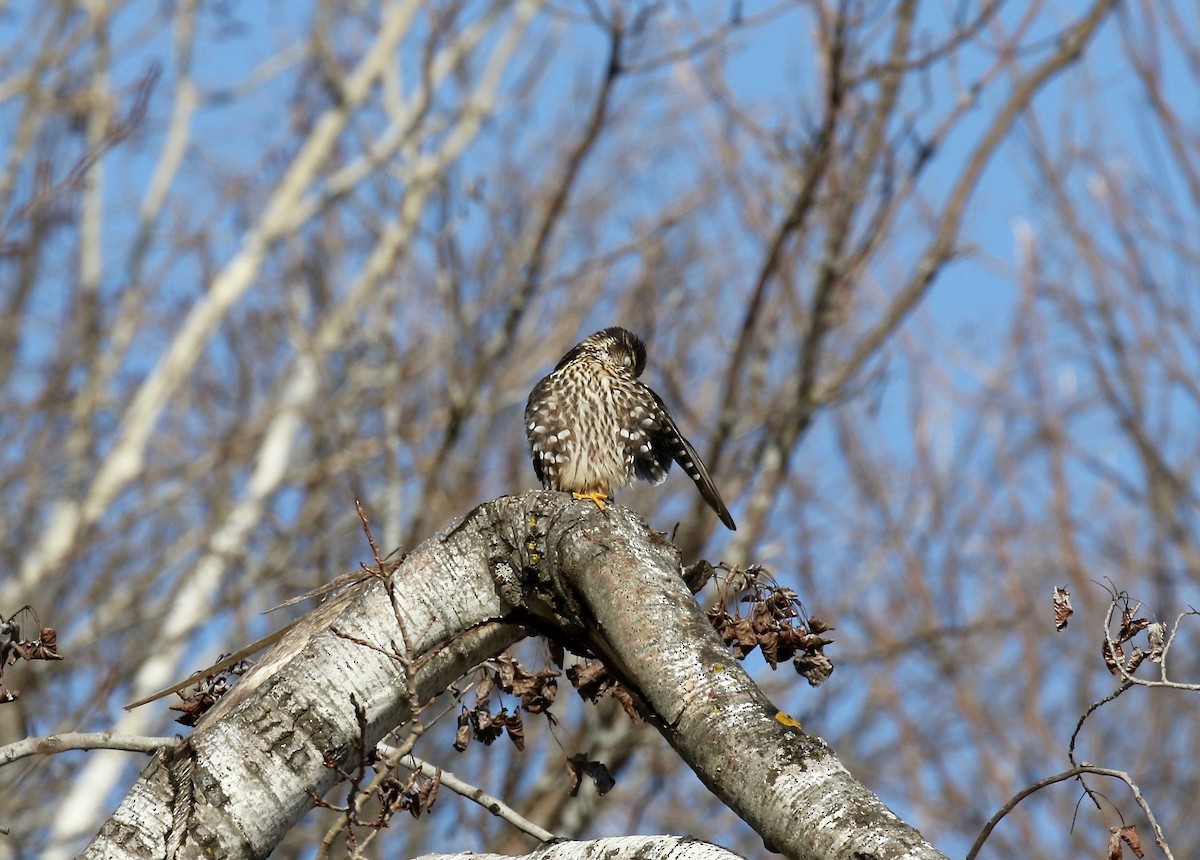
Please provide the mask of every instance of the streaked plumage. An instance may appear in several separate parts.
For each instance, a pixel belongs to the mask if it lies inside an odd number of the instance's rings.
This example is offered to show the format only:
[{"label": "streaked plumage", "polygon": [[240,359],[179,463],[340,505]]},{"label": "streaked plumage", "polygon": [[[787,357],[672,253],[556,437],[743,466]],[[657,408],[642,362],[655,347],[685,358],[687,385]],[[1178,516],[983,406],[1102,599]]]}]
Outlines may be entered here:
[{"label": "streaked plumage", "polygon": [[565,354],[553,371],[535,386],[526,405],[525,420],[535,471],[544,488],[572,492],[579,498],[590,498],[600,506],[613,490],[638,478],[657,484],[664,480],[673,461],[678,462],[697,486],[705,500],[730,530],[737,528],[716,487],[695,450],[680,433],[661,398],[637,378],[645,368],[646,352],[643,342],[624,328],[611,327],[588,337]]}]

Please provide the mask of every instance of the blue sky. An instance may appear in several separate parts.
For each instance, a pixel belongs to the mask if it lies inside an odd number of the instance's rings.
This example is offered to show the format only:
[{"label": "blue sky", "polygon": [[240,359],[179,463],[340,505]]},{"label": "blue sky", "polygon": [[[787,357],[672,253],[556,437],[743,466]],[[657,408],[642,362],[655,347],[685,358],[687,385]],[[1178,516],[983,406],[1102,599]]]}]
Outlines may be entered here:
[{"label": "blue sky", "polygon": [[[230,104],[223,94],[282,50],[302,42],[311,15],[305,3],[230,3],[205,7],[194,65],[203,100],[193,122],[194,144],[170,204],[172,229],[209,227],[217,266],[232,257],[242,228],[290,155],[295,137],[289,106],[296,75],[287,61]],[[1016,310],[1017,235],[1025,231],[1052,249],[1062,233],[1028,163],[1028,134],[1021,123],[988,169],[971,203],[962,237],[973,252],[949,265],[903,335],[920,343],[961,394],[982,395],[987,374],[995,370]],[[1065,148],[1074,139],[1105,150],[1107,168],[1142,172],[1153,182],[1153,193],[1187,211],[1187,196],[1147,116],[1139,85],[1124,65],[1118,21],[1108,21],[1084,62],[1069,69],[1039,95],[1034,113],[1051,149]],[[168,119],[173,78],[172,45],[151,22],[170,12],[170,4],[133,2],[118,13],[114,24],[115,88],[128,88],[156,62],[164,69],[138,140],[150,145],[120,147],[107,158],[106,288],[119,290],[140,205]],[[728,82],[752,115],[783,144],[797,145],[815,121],[813,23],[807,5],[783,8],[769,23],[733,35],[725,68]],[[505,141],[485,135],[464,160],[455,179],[502,182],[497,166],[505,157],[531,164],[546,155],[537,132],[552,128],[602,71],[605,45],[597,29],[561,20],[537,26],[516,73],[548,63],[533,103],[519,106],[529,133],[521,152],[504,152]],[[626,203],[619,216],[595,228],[596,243],[609,247],[638,234],[644,215],[687,193],[701,175],[699,117],[691,117],[674,129],[677,147],[629,154],[654,167],[617,180]],[[847,408],[879,428],[876,438],[897,463],[911,457],[913,445],[905,415],[918,391],[905,368],[888,362],[881,383]],[[731,283],[718,299],[734,311],[749,290],[765,237],[729,227],[739,219],[732,197],[718,194],[698,233],[729,247],[724,263]],[[989,91],[938,153],[925,182],[922,203],[935,210],[1004,93]],[[976,440],[980,409],[963,397],[932,406],[940,467],[975,458],[984,470],[990,461]],[[809,522],[806,535],[841,535],[836,519],[840,474],[818,468],[838,450],[834,425],[822,420],[796,455],[799,467],[812,472],[813,493],[831,500],[824,521]],[[925,239],[917,206],[909,208],[884,261],[867,273],[881,293],[909,274]],[[166,272],[155,304],[181,312],[207,287],[194,256],[178,262],[155,250],[147,266]],[[56,325],[70,294],[49,279],[36,296],[45,327],[27,333],[24,356],[36,375],[60,334]],[[1139,468],[1110,421],[1091,413],[1080,419],[1077,431],[1092,438],[1095,455],[1111,468],[1136,480]],[[1200,107],[1180,53],[1164,42],[1164,80],[1169,100],[1194,126]],[[957,94],[936,75],[905,108],[918,134]],[[1197,415],[1189,400],[1165,394],[1163,432],[1187,451]],[[136,377],[155,364],[170,332],[138,341],[125,372]],[[1063,333],[1058,377],[1065,391],[1087,355],[1073,337]],[[857,547],[836,544],[806,548],[838,570],[862,564]],[[670,108],[664,96],[631,106],[650,137]],[[28,33],[16,25],[41,4],[16,3],[0,14],[0,40]],[[351,62],[371,33],[344,26],[333,41],[338,55]],[[947,26],[942,16],[958,10],[958,3],[928,6],[920,28],[927,39]],[[1157,223],[1185,240],[1196,223],[1162,217],[1151,194],[1142,201]],[[987,59],[976,47],[963,52],[953,70],[963,82],[983,69]],[[485,242],[486,217],[470,208],[461,214],[465,242]],[[223,332],[210,346],[212,377],[228,382],[237,372],[224,362]],[[780,559],[797,550],[786,510],[776,515]],[[63,257],[51,264],[67,284],[74,267],[74,236],[66,236]],[[977,580],[955,595],[957,608],[974,606],[989,597]],[[1155,276],[1186,289],[1194,286],[1195,272],[1169,266]],[[10,147],[15,105],[0,105],[0,149]],[[634,76],[618,83],[618,108],[634,105],[633,92],[648,81]],[[707,273],[687,269],[679,302],[686,307],[688,290],[705,289]],[[1085,499],[1099,479],[1076,465],[1072,477]],[[1071,21],[1077,4],[1057,3],[1043,23]],[[292,517],[302,500],[286,492],[275,500],[281,517]],[[728,4],[696,5],[714,26],[729,14]],[[747,176],[766,170],[763,152],[748,146]],[[272,301],[255,289],[239,305],[241,315]],[[915,541],[927,532],[920,500],[913,500]],[[641,261],[634,258],[617,265],[611,279],[635,275]],[[1046,491],[1036,466],[1030,466],[1029,498]],[[748,21],[773,5],[748,1],[742,11]],[[653,27],[677,21],[679,7],[668,5]],[[649,34],[631,45],[635,60],[652,48]],[[1095,177],[1078,167],[1069,179],[1075,188]],[[273,259],[262,279],[267,285],[282,281]],[[598,301],[594,323],[605,324],[612,308]],[[1108,535],[1101,524],[1093,537],[1099,558]],[[1099,216],[1094,227],[1106,243],[1117,244]],[[341,269],[349,280],[359,260],[352,251]],[[654,82],[671,81],[672,67],[651,73]],[[509,441],[515,450],[524,444],[515,423]],[[850,683],[844,706],[858,710]],[[417,73],[413,57],[405,57],[405,74]],[[586,257],[590,235],[572,251]],[[1003,13],[1008,26],[1025,7]],[[248,175],[244,186],[229,187],[229,179]],[[685,337],[681,331],[664,331],[663,340]],[[1188,8],[1189,27],[1196,28],[1196,9]],[[887,798],[905,813],[903,798]],[[513,107],[496,122],[514,119]]]}]

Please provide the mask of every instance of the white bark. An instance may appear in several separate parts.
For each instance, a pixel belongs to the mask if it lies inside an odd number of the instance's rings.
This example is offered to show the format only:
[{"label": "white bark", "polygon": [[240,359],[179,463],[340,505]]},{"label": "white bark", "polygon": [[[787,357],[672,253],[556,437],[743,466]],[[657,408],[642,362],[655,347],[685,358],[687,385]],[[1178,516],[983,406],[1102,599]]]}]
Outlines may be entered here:
[{"label": "white bark", "polygon": [[931,858],[942,857],[850,775],[822,741],[789,726],[724,647],[680,577],[678,551],[628,510],[612,505],[605,513],[556,493],[531,493],[486,504],[412,553],[393,575],[398,607],[394,614],[382,580],[372,579],[317,610],[285,638],[203,718],[186,747],[154,761],[84,855],[89,858],[163,857],[171,829],[188,832],[180,856],[264,857],[312,804],[305,790],[324,794],[338,780],[326,757],[353,772],[359,730],[351,697],[362,705],[367,719],[361,734],[369,749],[409,717],[410,709],[401,662],[387,653],[411,631],[418,697],[424,702],[476,664],[496,654],[525,633],[521,623],[534,623],[572,648],[595,653],[648,707],[647,717],[718,796],[762,835],[768,848],[794,858]]},{"label": "white bark", "polygon": [[[279,394],[279,405],[254,459],[254,472],[243,494],[209,540],[209,544],[160,626],[157,647],[133,673],[135,698],[164,685],[181,672],[189,653],[189,636],[210,618],[226,580],[227,568],[265,514],[272,496],[286,478],[293,448],[320,389],[319,370],[328,353],[345,343],[346,333],[372,301],[392,262],[409,241],[437,178],[448,171],[494,109],[501,80],[540,2],[521,1],[469,97],[439,146],[395,169],[412,186],[401,215],[388,220],[378,243],[352,287],[349,298],[326,316],[309,344],[300,345]],[[333,195],[346,193],[399,148],[421,113],[416,104],[429,93],[417,91],[370,156],[335,174],[321,195],[310,190],[320,175],[318,169],[348,120],[350,108],[366,99],[413,20],[417,5],[396,4],[374,46],[345,86],[346,104],[328,111],[281,181],[263,215],[260,228],[215,281],[207,296],[195,305],[172,346],[126,413],[122,438],[98,473],[91,490],[92,505],[61,504],[40,549],[26,558],[20,587],[28,594],[48,565],[58,564],[71,547],[80,527],[97,519],[120,488],[136,474],[151,431],[171,393],[191,371],[203,345],[220,320],[252,284],[263,248],[315,216]],[[98,755],[89,760],[55,820],[53,842],[61,857],[87,824],[97,820],[97,810],[122,772],[116,756]],[[450,43],[434,65],[431,87],[436,88],[466,54],[476,48],[506,7],[500,3]],[[145,733],[150,727],[143,715],[124,715],[112,729],[127,734]],[[172,126],[172,134],[184,137],[186,116]],[[9,593],[7,605],[23,602]]]},{"label": "white bark", "polygon": [[[537,860],[636,860],[740,860],[740,856],[718,846],[684,837],[662,836],[627,836],[586,841],[569,841],[542,847],[536,852]],[[510,855],[466,853],[422,855],[414,860],[509,860]]]}]

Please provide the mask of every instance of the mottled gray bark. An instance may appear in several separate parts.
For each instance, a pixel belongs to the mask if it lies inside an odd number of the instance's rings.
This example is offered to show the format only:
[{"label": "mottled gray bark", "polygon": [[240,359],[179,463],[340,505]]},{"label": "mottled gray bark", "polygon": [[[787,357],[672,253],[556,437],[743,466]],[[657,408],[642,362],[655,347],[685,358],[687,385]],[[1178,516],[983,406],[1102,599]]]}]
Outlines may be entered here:
[{"label": "mottled gray bark", "polygon": [[[338,780],[327,759],[353,771],[360,732],[369,746],[409,719],[410,707],[401,661],[390,655],[404,641],[398,615],[410,637],[418,697],[424,702],[477,664],[499,653],[534,627],[578,650],[594,652],[645,703],[647,717],[718,797],[760,833],[769,848],[793,858],[933,858],[941,856],[850,775],[823,742],[790,725],[728,653],[681,579],[678,550],[629,510],[613,505],[604,512],[559,493],[527,493],[490,502],[412,552],[394,574],[395,612],[383,582],[372,578],[314,611],[266,655],[197,726],[186,746],[159,757],[149,766],[85,853],[86,858],[163,857],[173,833],[183,846],[178,856],[264,857],[313,803],[305,789],[323,794]],[[366,723],[360,731],[351,697],[363,708]]]},{"label": "mottled gray bark", "polygon": [[[537,860],[741,860],[740,856],[718,846],[684,837],[658,836],[627,836],[584,841],[568,841],[546,846],[538,850]],[[503,860],[511,855],[465,853],[421,855],[413,860]]]}]

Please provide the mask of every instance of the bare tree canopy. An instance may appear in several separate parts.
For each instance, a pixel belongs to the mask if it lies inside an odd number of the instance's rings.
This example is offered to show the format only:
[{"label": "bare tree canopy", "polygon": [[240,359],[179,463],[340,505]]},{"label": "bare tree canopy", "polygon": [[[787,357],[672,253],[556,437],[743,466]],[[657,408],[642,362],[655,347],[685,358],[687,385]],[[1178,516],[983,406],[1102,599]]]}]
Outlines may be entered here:
[{"label": "bare tree canopy", "polygon": [[[514,618],[499,604],[454,617],[469,599],[502,600],[491,546],[486,580],[466,594],[446,558],[398,597],[382,583],[452,535],[507,522],[508,554],[537,552],[513,528],[539,504],[586,518],[578,534],[641,535],[699,590],[650,584],[655,563],[621,566],[619,582],[681,596],[691,653],[726,654],[731,678],[778,710],[771,731],[826,752],[872,810],[887,808],[947,856],[1200,856],[1196,795],[1198,492],[1200,177],[1200,18],[1175,4],[1020,0],[685,4],[472,0],[252,3],[82,0],[11,5],[0,12],[0,743],[0,856],[73,857],[157,775],[178,793],[181,749],[216,751],[234,710],[288,677],[277,662],[318,624],[357,670],[374,660],[384,692],[346,670],[308,678],[379,696],[328,695],[337,756],[304,763],[316,780],[286,794],[287,823],[251,851],[282,856],[528,854],[551,834],[566,857],[607,850],[638,856],[761,856],[764,842],[790,856],[841,856],[808,829],[772,832],[789,812],[756,813],[726,789],[752,780],[704,770],[732,739],[692,728],[673,736],[645,683],[686,669],[668,655],[636,667],[570,610],[621,610],[620,588],[574,584]],[[616,324],[647,339],[646,374],[710,471],[738,531],[727,533],[684,474],[624,490],[607,512],[536,487],[521,420],[529,390],[579,338]],[[827,646],[834,674],[813,690],[753,618],[773,606]],[[334,613],[366,593],[385,596],[371,623],[403,618],[411,644],[371,637]],[[162,703],[122,708],[282,628],[268,650],[245,654]],[[288,784],[262,751],[239,758],[269,786]],[[448,629],[468,640],[414,663]],[[338,581],[315,599],[266,610]]]}]

